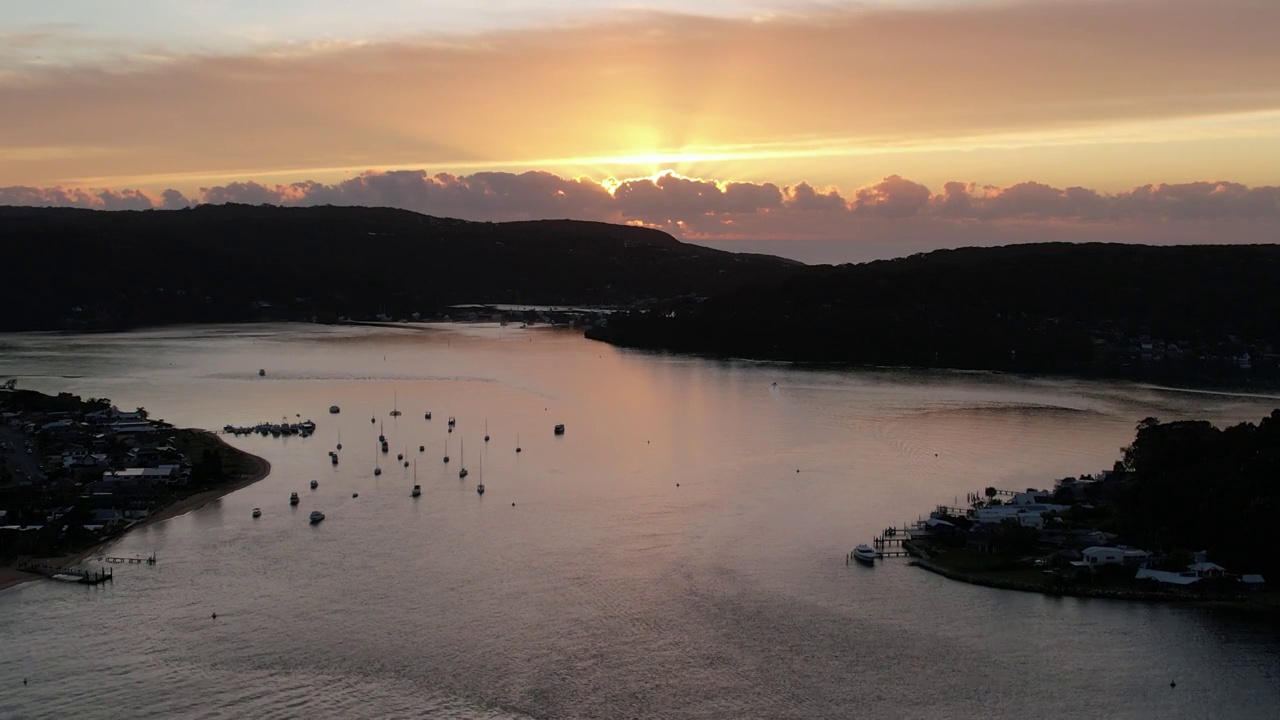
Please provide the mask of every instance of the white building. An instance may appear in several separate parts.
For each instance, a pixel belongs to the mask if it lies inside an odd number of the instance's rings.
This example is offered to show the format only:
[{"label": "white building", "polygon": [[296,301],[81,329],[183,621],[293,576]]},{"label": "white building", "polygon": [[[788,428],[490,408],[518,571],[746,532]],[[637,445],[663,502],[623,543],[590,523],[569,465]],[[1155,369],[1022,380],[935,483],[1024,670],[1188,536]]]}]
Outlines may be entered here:
[{"label": "white building", "polygon": [[1081,553],[1085,562],[1094,567],[1105,565],[1143,565],[1151,558],[1151,553],[1138,549],[1122,547],[1095,546],[1084,549]]}]

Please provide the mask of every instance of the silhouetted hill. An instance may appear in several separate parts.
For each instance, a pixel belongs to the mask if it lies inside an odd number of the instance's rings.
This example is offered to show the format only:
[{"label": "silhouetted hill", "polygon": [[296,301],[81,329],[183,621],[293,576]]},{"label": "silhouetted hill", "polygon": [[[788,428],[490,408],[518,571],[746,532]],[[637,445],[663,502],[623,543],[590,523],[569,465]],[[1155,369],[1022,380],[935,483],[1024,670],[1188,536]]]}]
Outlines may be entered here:
[{"label": "silhouetted hill", "polygon": [[9,312],[0,314],[1,330],[124,327],[142,324],[254,320],[262,318],[363,317],[382,312],[395,316],[434,311],[455,303],[625,304],[647,299],[719,293],[749,281],[781,278],[798,263],[768,256],[734,254],[682,243],[662,232],[643,228],[577,221],[482,223],[432,217],[395,209],[339,207],[282,208],[270,206],[210,205],[176,211],[110,212],[70,209],[0,207],[0,238],[4,239],[5,262],[0,272],[0,296]]},{"label": "silhouetted hill", "polygon": [[859,265],[803,267],[787,279],[739,288],[702,301],[674,303],[657,311],[614,314],[607,327],[592,329],[587,336],[621,345],[748,358],[1119,376],[1155,379],[1247,380],[1278,375],[1276,350],[1280,348],[1280,246],[1196,246],[1162,247],[1110,244],[1030,244],[1002,247],[949,250]]}]

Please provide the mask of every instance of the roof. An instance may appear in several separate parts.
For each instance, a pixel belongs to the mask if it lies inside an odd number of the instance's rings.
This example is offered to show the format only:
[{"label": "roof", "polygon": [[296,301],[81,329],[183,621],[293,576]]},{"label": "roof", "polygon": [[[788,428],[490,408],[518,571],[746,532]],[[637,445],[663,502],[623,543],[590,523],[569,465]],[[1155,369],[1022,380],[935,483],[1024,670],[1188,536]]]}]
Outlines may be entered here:
[{"label": "roof", "polygon": [[1144,568],[1138,570],[1134,579],[1150,579],[1161,583],[1184,586],[1199,582],[1201,578],[1190,572],[1182,573],[1154,570]]},{"label": "roof", "polygon": [[1264,584],[1265,582],[1263,576],[1256,574],[1246,574],[1241,577],[1241,582],[1248,584]]},{"label": "roof", "polygon": [[1199,562],[1187,566],[1190,571],[1197,572],[1213,572],[1211,571],[1225,572],[1226,568],[1211,562]]}]

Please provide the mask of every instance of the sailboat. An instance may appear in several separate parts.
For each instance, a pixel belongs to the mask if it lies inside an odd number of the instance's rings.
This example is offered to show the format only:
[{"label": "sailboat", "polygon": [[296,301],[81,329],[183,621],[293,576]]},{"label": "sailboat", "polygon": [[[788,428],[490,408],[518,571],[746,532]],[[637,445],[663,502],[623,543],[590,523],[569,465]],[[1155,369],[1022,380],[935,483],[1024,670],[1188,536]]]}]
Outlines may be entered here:
[{"label": "sailboat", "polygon": [[378,438],[380,443],[385,443],[384,427],[382,423],[379,423],[380,434]]},{"label": "sailboat", "polygon": [[377,476],[381,475],[381,469],[378,463],[378,456],[375,451],[375,464],[374,475]]},{"label": "sailboat", "polygon": [[519,436],[517,433],[517,438],[516,453],[521,453],[522,451],[519,440]]},{"label": "sailboat", "polygon": [[340,451],[343,447],[340,437],[340,431],[339,429],[338,436],[338,441],[336,445],[336,449]]},{"label": "sailboat", "polygon": [[411,492],[411,496],[416,498],[420,496],[421,492],[421,488],[419,484],[418,484],[416,468],[416,459],[414,462],[414,483],[413,488]]},{"label": "sailboat", "polygon": [[477,486],[476,490],[479,495],[483,495],[485,491],[485,486],[482,479],[483,475],[483,466],[483,457],[482,455],[478,468],[479,482]]},{"label": "sailboat", "polygon": [[461,439],[460,442],[462,449],[460,453],[461,458],[460,463],[462,466],[459,472],[459,478],[462,479],[466,477],[469,473],[465,466],[465,439]]},{"label": "sailboat", "polygon": [[393,410],[389,414],[393,417],[399,417],[402,413],[398,410],[395,392],[393,390]]},{"label": "sailboat", "polygon": [[487,427],[487,419],[486,417],[485,424],[485,433],[484,440],[486,443],[490,441],[490,438]]},{"label": "sailboat", "polygon": [[448,452],[448,440],[449,438],[447,433],[446,438],[446,448],[443,460],[444,463],[448,463],[450,460]]},{"label": "sailboat", "polygon": [[[410,463],[408,459],[404,459],[403,461],[404,467],[409,467]],[[401,457],[403,458],[407,456],[408,452],[408,448],[406,445],[405,452]]]}]

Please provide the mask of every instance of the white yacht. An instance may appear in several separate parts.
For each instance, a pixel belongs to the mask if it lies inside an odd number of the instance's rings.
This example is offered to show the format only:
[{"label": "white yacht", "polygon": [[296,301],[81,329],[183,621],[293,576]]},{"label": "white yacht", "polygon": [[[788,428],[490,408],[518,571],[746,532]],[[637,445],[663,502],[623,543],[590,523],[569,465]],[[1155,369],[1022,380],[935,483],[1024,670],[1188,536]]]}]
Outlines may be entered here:
[{"label": "white yacht", "polygon": [[311,524],[316,524],[320,522],[325,519],[325,514],[318,510],[315,510],[310,513],[309,519]]},{"label": "white yacht", "polygon": [[877,556],[875,550],[865,544],[858,544],[850,555],[856,560],[868,564],[874,564]]}]

